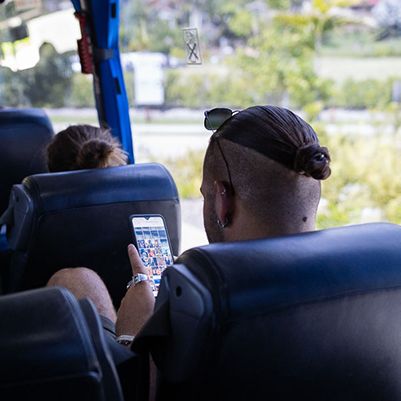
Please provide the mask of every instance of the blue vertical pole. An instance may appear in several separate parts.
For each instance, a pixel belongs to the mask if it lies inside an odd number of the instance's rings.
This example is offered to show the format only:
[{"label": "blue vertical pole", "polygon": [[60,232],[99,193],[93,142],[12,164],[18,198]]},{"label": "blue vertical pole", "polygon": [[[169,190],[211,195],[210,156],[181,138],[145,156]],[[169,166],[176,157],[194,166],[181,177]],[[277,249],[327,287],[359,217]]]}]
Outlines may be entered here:
[{"label": "blue vertical pole", "polygon": [[94,64],[94,89],[99,121],[100,125],[109,127],[113,135],[117,137],[120,141],[124,150],[128,153],[130,162],[134,164],[134,157],[132,136],[129,112],[129,105],[122,71],[119,48],[119,28],[120,6],[119,0],[85,0],[85,10],[79,0],[71,0],[77,12],[83,11],[87,13],[90,24],[90,34]]}]

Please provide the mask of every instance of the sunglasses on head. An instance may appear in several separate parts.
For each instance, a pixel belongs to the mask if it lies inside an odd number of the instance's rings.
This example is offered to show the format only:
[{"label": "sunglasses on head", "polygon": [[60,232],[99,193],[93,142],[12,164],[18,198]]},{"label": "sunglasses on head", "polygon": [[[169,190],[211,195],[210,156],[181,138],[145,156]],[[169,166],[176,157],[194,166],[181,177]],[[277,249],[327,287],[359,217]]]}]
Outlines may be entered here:
[{"label": "sunglasses on head", "polygon": [[[238,113],[238,110],[233,110],[226,108],[215,108],[204,112],[205,119],[204,120],[204,126],[207,130],[216,131],[228,120],[234,115]],[[220,152],[223,160],[226,167],[229,183],[229,189],[233,194],[234,188],[232,182],[231,174],[229,166],[227,160],[223,151],[219,140],[217,138],[216,142]]]},{"label": "sunglasses on head", "polygon": [[220,128],[223,124],[233,116],[239,112],[239,110],[233,110],[226,108],[215,108],[204,112],[205,119],[204,120],[204,127],[208,130],[215,131]]}]

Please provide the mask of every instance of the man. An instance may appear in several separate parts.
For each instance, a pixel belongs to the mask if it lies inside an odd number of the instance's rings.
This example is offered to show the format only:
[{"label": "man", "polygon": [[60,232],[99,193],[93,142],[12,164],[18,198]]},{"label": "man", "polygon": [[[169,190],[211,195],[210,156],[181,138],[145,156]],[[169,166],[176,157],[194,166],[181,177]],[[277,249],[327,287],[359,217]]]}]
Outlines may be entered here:
[{"label": "man", "polygon": [[[315,132],[305,121],[287,109],[271,106],[255,106],[239,112],[233,112],[228,109],[214,109],[205,113],[205,127],[214,131],[205,155],[201,191],[204,198],[204,225],[210,243],[245,240],[290,234],[314,230],[316,213],[320,197],[320,180],[328,178],[330,174],[330,157],[327,149],[320,146]],[[97,274],[83,267],[58,271],[49,281],[49,285],[60,285],[68,288],[79,298],[86,296],[92,299],[110,327],[116,319],[116,333],[120,340],[130,342],[153,312],[154,297],[148,281],[140,281],[129,288],[116,315],[106,288]],[[129,245],[128,252],[134,276],[146,272],[134,245]]]}]

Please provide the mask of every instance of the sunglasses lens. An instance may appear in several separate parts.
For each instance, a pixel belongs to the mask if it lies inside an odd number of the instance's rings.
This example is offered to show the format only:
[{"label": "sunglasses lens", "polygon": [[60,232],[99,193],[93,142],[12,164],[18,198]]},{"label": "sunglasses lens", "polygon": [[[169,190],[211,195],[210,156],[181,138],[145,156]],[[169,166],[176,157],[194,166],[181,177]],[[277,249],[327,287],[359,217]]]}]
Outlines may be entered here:
[{"label": "sunglasses lens", "polygon": [[215,131],[216,130],[227,120],[231,117],[233,113],[231,109],[225,108],[216,108],[205,112],[205,116],[204,125],[207,130],[211,130]]}]

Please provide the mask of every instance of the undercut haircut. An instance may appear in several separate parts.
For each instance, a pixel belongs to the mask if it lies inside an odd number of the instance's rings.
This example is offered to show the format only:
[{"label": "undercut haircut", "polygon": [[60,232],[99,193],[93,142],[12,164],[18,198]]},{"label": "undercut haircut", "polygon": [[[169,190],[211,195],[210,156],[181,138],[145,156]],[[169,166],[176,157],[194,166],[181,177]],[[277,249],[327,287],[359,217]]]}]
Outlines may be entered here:
[{"label": "undercut haircut", "polygon": [[328,149],[320,146],[316,133],[309,124],[289,110],[274,106],[255,106],[235,114],[222,125],[212,136],[206,153],[204,167],[206,175],[211,180],[221,180],[232,184],[235,194],[249,211],[270,225],[302,225],[310,219],[314,221],[320,197],[320,181],[330,176],[330,157]]}]

